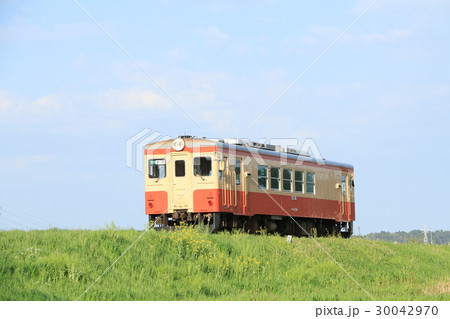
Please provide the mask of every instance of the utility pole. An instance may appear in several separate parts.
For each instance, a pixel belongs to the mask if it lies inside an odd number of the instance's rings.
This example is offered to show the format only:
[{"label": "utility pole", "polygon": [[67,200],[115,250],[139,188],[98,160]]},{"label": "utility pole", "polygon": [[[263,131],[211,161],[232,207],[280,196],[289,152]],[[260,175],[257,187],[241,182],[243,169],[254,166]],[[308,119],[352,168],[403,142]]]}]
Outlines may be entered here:
[{"label": "utility pole", "polygon": [[427,233],[426,225],[424,225],[424,244],[428,244],[428,240]]}]

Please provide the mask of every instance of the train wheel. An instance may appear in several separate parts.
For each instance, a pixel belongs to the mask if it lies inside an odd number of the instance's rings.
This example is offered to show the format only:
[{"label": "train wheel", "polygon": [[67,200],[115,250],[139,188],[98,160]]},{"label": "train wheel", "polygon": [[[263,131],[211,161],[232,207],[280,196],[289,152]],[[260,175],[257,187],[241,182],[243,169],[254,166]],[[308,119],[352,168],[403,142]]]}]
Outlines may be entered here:
[{"label": "train wheel", "polygon": [[259,229],[259,221],[257,216],[248,217],[244,224],[244,228],[245,232],[247,232],[253,234]]}]

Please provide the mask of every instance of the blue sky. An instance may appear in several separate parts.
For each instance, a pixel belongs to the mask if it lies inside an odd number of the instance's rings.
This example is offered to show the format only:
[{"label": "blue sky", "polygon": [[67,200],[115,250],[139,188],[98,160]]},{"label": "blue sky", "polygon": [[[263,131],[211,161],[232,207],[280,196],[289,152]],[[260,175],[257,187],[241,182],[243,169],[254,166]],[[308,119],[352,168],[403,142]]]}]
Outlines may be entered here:
[{"label": "blue sky", "polygon": [[[270,138],[313,138],[325,158],[355,165],[357,224],[361,232],[409,230],[427,226],[431,229],[449,229],[448,186],[450,175],[446,167],[450,160],[450,21],[450,3],[443,1],[380,0],[276,103],[254,124],[250,124],[374,1],[245,1],[132,1],[128,2],[78,1],[180,105],[175,104],[135,62],[108,37],[74,1],[0,1],[0,206],[0,229],[60,227],[98,228],[111,221],[122,227],[142,228],[145,223],[143,174],[126,166],[125,142],[145,127],[173,137],[187,132],[193,135],[213,137]],[[199,124],[186,115],[180,106],[186,110]]]}]

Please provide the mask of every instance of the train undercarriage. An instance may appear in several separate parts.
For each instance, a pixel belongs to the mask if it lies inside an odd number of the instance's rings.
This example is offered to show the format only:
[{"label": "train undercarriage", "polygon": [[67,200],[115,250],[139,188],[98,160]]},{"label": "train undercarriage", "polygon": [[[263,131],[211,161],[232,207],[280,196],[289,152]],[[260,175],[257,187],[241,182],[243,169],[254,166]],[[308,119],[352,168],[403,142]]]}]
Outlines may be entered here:
[{"label": "train undercarriage", "polygon": [[241,229],[249,233],[257,233],[264,230],[270,233],[278,233],[281,235],[292,235],[300,237],[309,236],[341,236],[344,238],[350,238],[353,232],[353,222],[340,222],[328,219],[320,219],[296,217],[267,215],[258,215],[250,216],[236,215],[229,213],[193,213],[185,211],[180,211],[172,214],[154,215],[149,215],[149,222],[159,229],[170,229],[181,224],[197,226],[200,225],[209,228],[210,232],[215,232],[224,230]]}]

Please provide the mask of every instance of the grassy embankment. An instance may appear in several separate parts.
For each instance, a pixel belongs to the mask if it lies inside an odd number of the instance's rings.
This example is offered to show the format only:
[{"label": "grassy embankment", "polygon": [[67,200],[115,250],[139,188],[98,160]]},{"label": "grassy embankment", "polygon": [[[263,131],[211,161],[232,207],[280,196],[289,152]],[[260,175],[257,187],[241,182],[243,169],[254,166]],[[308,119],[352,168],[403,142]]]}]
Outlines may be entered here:
[{"label": "grassy embankment", "polygon": [[[148,231],[80,300],[370,300],[369,296],[357,285],[309,238],[294,238],[292,244],[288,244],[285,237],[266,235],[255,236],[239,232],[211,234],[190,228],[183,228],[174,232]],[[109,229],[93,231],[81,230],[51,230],[42,231],[14,231],[0,232],[0,300],[76,300],[90,284],[142,233],[134,230],[121,230]],[[363,239],[317,238],[318,242],[377,300],[450,300],[450,247],[415,244],[399,244],[371,241]]]}]

